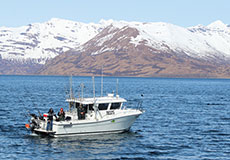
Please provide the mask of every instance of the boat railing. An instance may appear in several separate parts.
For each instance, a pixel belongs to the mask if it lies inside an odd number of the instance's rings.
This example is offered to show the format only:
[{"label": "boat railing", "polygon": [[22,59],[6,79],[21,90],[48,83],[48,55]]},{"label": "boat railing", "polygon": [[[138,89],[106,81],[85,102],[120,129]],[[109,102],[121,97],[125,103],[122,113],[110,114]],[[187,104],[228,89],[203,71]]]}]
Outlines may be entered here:
[{"label": "boat railing", "polygon": [[143,103],[142,99],[131,99],[133,100],[128,100],[127,104],[128,108],[134,108],[132,109],[142,110],[142,103]]},{"label": "boat railing", "polygon": [[142,105],[143,101],[141,100],[140,100],[137,105],[138,110],[142,110]]}]

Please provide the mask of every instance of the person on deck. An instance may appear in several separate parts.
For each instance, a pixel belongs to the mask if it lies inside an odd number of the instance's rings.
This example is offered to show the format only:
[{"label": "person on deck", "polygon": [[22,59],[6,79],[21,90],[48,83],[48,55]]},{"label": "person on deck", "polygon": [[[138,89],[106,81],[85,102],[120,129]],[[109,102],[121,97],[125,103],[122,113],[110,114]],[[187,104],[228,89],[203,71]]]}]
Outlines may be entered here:
[{"label": "person on deck", "polygon": [[64,121],[65,119],[65,111],[64,113],[63,109],[62,107],[58,113],[59,118],[57,118],[61,121]]},{"label": "person on deck", "polygon": [[85,119],[85,110],[81,104],[78,109],[78,119],[80,120]]},{"label": "person on deck", "polygon": [[48,112],[47,126],[46,130],[49,131],[49,130],[52,131],[53,125],[53,116],[57,117],[56,116],[54,113],[53,109],[51,107]]}]

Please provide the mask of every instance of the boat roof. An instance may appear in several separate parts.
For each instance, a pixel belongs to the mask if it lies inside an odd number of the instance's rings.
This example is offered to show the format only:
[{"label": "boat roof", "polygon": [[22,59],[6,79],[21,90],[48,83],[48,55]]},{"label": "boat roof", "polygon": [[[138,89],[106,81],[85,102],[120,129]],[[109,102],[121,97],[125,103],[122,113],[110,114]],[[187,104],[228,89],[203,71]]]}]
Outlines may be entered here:
[{"label": "boat roof", "polygon": [[84,104],[90,104],[99,103],[97,104],[106,103],[119,103],[128,102],[123,98],[122,98],[118,96],[119,95],[115,96],[112,94],[108,94],[108,95],[103,97],[87,98],[70,98],[65,100],[68,102],[72,102]]}]

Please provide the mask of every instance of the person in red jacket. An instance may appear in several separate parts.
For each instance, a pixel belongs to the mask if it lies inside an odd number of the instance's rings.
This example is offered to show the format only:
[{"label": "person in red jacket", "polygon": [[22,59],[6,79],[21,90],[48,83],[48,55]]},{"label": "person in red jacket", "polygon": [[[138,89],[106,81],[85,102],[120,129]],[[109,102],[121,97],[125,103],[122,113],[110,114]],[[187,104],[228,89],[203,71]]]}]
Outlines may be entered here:
[{"label": "person in red jacket", "polygon": [[64,113],[63,109],[62,107],[58,113],[59,118],[58,116],[58,118],[60,121],[64,121],[65,119],[65,111]]}]

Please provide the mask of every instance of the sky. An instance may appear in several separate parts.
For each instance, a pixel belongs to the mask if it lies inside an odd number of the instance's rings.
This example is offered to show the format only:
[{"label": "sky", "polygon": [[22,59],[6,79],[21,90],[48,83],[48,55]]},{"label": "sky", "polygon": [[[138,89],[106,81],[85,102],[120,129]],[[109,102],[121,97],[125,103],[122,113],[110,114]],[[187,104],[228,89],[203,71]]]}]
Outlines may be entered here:
[{"label": "sky", "polygon": [[217,20],[221,20],[224,24],[230,24],[230,0],[2,0],[0,3],[0,27],[4,26],[9,27],[16,27],[36,23],[46,22],[52,18],[58,18],[70,20],[87,23],[94,22],[92,23],[97,23],[102,19],[108,20],[108,19],[129,21],[150,22],[164,22],[186,27],[194,26],[200,24],[207,25]]}]

